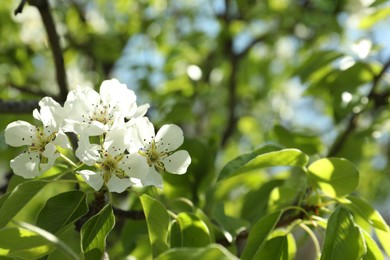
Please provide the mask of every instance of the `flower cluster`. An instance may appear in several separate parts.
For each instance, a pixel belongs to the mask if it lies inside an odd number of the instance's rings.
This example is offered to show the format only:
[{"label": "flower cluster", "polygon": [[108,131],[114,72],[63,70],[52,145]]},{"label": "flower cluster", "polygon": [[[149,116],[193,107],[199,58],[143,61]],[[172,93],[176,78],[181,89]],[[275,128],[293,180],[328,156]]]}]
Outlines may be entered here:
[{"label": "flower cluster", "polygon": [[182,130],[176,125],[170,124],[162,126],[156,134],[153,125],[145,115],[149,107],[148,103],[137,107],[135,93],[115,79],[103,81],[99,93],[89,88],[78,88],[70,92],[63,107],[51,98],[45,97],[39,103],[40,109],[33,110],[33,117],[42,123],[38,127],[24,121],[16,121],[9,124],[5,130],[5,142],[12,146],[27,146],[26,151],[10,161],[10,165],[15,174],[28,178],[33,178],[42,174],[53,166],[57,158],[63,156],[59,147],[70,149],[69,141],[66,132],[74,132],[78,138],[78,144],[75,154],[80,161],[76,171],[88,185],[97,191],[105,187],[112,192],[122,192],[132,185],[142,186],[153,185],[162,187],[162,179],[161,174],[166,171],[175,174],[184,174],[192,160],[186,150],[175,151],[182,145],[184,139]]}]

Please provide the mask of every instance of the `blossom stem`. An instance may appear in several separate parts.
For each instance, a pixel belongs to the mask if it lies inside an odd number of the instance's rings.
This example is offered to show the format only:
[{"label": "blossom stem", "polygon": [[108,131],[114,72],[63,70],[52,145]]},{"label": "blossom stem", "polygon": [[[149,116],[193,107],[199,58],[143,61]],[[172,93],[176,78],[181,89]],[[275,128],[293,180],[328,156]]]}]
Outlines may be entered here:
[{"label": "blossom stem", "polygon": [[71,160],[67,157],[61,153],[60,156],[69,164],[75,168],[79,167]]}]

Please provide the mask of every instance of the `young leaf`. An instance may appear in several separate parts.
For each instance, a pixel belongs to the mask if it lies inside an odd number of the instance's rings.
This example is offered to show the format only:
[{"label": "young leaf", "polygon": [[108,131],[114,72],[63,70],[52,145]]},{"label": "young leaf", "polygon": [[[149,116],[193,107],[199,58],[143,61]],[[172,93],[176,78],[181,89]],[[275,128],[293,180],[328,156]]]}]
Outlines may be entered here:
[{"label": "young leaf", "polygon": [[350,195],[346,197],[348,198],[343,198],[338,201],[341,203],[350,210],[356,214],[360,216],[365,220],[371,225],[376,228],[386,231],[388,227],[386,223],[378,211],[373,208],[368,202],[362,199],[355,196]]},{"label": "young leaf", "polygon": [[387,255],[388,256],[390,257],[390,245],[389,240],[390,242],[390,229],[387,229],[387,231],[384,231],[379,229],[375,229],[375,233],[376,233],[378,239]]},{"label": "young leaf", "polygon": [[264,246],[256,252],[252,259],[256,260],[269,259],[280,259],[287,260],[289,259],[288,246],[288,241],[287,236],[277,236],[265,242]]},{"label": "young leaf", "polygon": [[153,251],[153,256],[156,257],[160,254],[169,249],[168,242],[168,236],[169,216],[167,211],[163,204],[148,195],[145,194],[140,197],[141,201],[144,211],[148,227],[150,243],[151,243]]},{"label": "young leaf", "polygon": [[334,198],[341,197],[348,194],[353,192],[356,188],[358,184],[359,178],[359,173],[353,164],[348,161],[344,159],[336,158],[325,158],[316,161],[311,164],[308,168],[309,172],[310,180],[317,186],[327,195]]},{"label": "young leaf", "polygon": [[[309,159],[307,155],[296,149],[283,149],[285,150],[273,151],[259,154],[255,157],[242,165],[239,168],[237,164],[229,171],[223,171],[227,166],[222,170],[219,180],[220,180],[253,170],[267,167],[280,166],[290,166],[303,167],[307,165]],[[242,164],[243,160],[240,161]],[[247,159],[251,157],[245,158]]]},{"label": "young leaf", "polygon": [[243,251],[241,258],[244,260],[248,259],[253,259],[257,254],[264,246],[267,238],[272,231],[275,227],[280,218],[282,213],[281,211],[278,211],[267,215],[262,218],[252,227],[248,237],[247,243]]},{"label": "young leaf", "polygon": [[201,219],[194,215],[190,213],[184,213],[179,213],[177,220],[180,227],[181,235],[182,247],[202,247],[206,246],[211,243],[210,234],[207,226]]},{"label": "young leaf", "polygon": [[13,228],[0,229],[0,256],[5,256],[10,257],[14,259],[37,259],[47,254],[56,248],[55,247],[52,242],[50,242],[46,239],[35,232],[28,230],[24,228]]},{"label": "young leaf", "polygon": [[38,226],[52,233],[55,233],[67,225],[75,221],[84,215],[88,212],[88,208],[86,200],[86,194],[81,191],[73,190],[75,191],[71,191],[59,194],[49,199],[46,203],[44,207],[40,212],[38,216],[37,222],[37,226]]},{"label": "young leaf", "polygon": [[363,257],[362,259],[365,260],[383,260],[384,258],[384,257],[376,242],[375,241],[366,231],[362,230],[367,248],[367,252]]},{"label": "young leaf", "polygon": [[106,238],[108,234],[113,228],[115,223],[115,218],[112,209],[110,205],[106,205],[99,213],[91,218],[85,223],[81,229],[81,247],[84,254],[86,260],[100,259],[105,251]]},{"label": "young leaf", "polygon": [[160,255],[156,260],[175,260],[179,259],[192,260],[206,259],[219,260],[238,260],[238,258],[230,253],[227,249],[219,245],[215,244],[208,245],[210,246],[199,248],[186,248],[172,249]]},{"label": "young leaf", "polygon": [[20,184],[8,195],[4,195],[3,197],[7,196],[4,201],[2,199],[2,205],[0,209],[0,228],[4,227],[32,198],[47,184],[47,182],[41,181],[29,181]]},{"label": "young leaf", "polygon": [[325,260],[329,259],[333,260],[356,259],[360,259],[366,253],[366,249],[364,241],[363,235],[359,227],[355,224],[350,212],[342,207],[338,207],[331,215],[328,221],[323,249],[321,257],[321,260]]}]

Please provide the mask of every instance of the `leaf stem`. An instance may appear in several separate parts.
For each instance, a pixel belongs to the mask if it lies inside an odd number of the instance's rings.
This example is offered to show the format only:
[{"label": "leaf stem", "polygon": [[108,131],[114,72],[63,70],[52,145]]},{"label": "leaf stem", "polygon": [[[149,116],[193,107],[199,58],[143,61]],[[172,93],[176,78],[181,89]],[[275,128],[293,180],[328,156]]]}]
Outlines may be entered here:
[{"label": "leaf stem", "polygon": [[304,223],[300,223],[299,226],[309,235],[312,240],[316,251],[317,259],[319,259],[321,252],[320,246],[317,238],[313,231],[305,224]]}]

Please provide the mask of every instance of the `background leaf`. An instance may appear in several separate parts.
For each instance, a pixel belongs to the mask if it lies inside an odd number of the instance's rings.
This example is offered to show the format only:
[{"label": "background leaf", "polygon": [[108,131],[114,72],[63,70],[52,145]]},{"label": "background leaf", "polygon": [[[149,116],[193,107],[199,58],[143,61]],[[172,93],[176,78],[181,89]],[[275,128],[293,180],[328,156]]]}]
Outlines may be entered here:
[{"label": "background leaf", "polygon": [[81,231],[81,246],[86,260],[92,260],[101,258],[106,249],[106,238],[107,236],[114,226],[115,220],[112,209],[110,205],[106,205],[98,214],[92,217],[82,226]]},{"label": "background leaf", "polygon": [[341,197],[353,192],[356,188],[358,184],[359,180],[359,173],[353,164],[348,161],[344,159],[336,158],[324,158],[314,162],[308,167],[310,179],[314,185],[315,184],[318,187],[327,195],[331,197]]},{"label": "background leaf", "polygon": [[238,258],[233,255],[226,249],[219,245],[213,244],[206,247],[200,248],[186,248],[172,249],[160,255],[156,260],[175,260],[179,259],[194,260],[204,259],[221,260],[238,260]]},{"label": "background leaf", "polygon": [[55,249],[55,245],[35,232],[22,228],[7,228],[0,231],[0,256],[6,256],[17,259],[37,259],[47,254]]},{"label": "background leaf", "polygon": [[[296,149],[283,149],[283,150],[267,152],[262,153],[250,159],[254,154],[249,155],[244,159],[242,158],[233,160],[236,162],[233,167],[230,168],[224,172],[223,171],[224,175],[220,176],[219,180],[230,177],[257,169],[268,167],[279,166],[290,166],[303,167],[307,165],[309,158],[307,155]],[[249,162],[242,163],[247,160]],[[257,150],[256,154],[260,152]]]},{"label": "background leaf", "polygon": [[41,181],[29,181],[20,184],[9,194],[3,202],[0,211],[0,228],[4,227],[31,199],[47,184],[47,182]]},{"label": "background leaf", "polygon": [[[260,252],[265,245],[266,240],[269,235],[275,227],[280,218],[282,213],[281,211],[278,211],[267,215],[262,218],[252,227],[248,237],[247,243],[243,251],[241,258],[244,260],[248,259],[252,259],[256,256],[258,252]],[[276,240],[279,242],[276,244],[279,244],[280,240]]]},{"label": "background leaf", "polygon": [[209,230],[207,226],[201,219],[194,215],[190,213],[180,213],[177,218],[177,223],[179,224],[181,237],[181,247],[202,247],[206,246],[211,243],[210,234]]},{"label": "background leaf", "polygon": [[75,221],[84,215],[88,212],[88,208],[86,200],[86,195],[84,192],[75,190],[59,194],[49,199],[46,203],[44,207],[40,212],[37,221],[37,226],[38,226],[52,233],[55,233],[67,225]]},{"label": "background leaf", "polygon": [[328,221],[323,249],[321,257],[322,260],[328,260],[359,259],[366,253],[366,249],[362,232],[359,227],[355,225],[354,221],[351,215],[347,210],[342,207],[337,207],[337,209],[333,212]]},{"label": "background leaf", "polygon": [[163,252],[165,252],[169,247],[167,242],[168,240],[168,235],[169,217],[168,213],[166,209],[162,203],[149,196],[145,194],[140,197],[142,205],[144,210],[147,223],[148,227],[150,243],[151,243],[153,251],[153,256],[156,257]]}]

